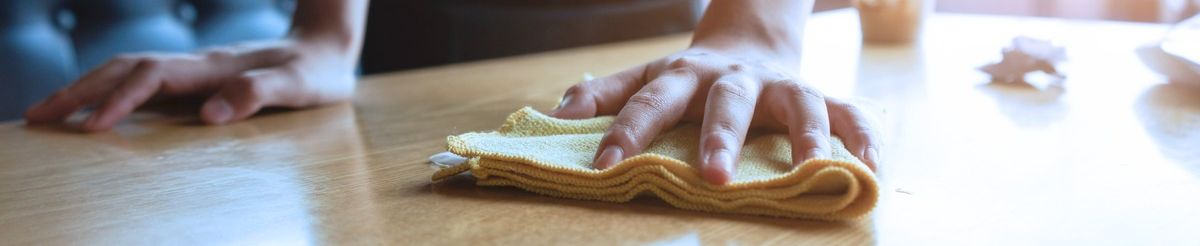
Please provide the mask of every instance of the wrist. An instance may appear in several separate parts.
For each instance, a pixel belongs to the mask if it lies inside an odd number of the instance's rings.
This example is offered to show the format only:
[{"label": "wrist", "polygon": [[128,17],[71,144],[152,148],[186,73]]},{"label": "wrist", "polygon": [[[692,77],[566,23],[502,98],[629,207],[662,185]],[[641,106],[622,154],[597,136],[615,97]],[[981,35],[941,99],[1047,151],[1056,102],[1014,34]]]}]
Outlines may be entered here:
[{"label": "wrist", "polygon": [[330,49],[349,54],[352,52],[356,55],[359,41],[357,37],[352,32],[337,30],[334,28],[301,28],[293,31],[288,38],[300,46],[322,49]]},{"label": "wrist", "polygon": [[754,54],[766,58],[781,60],[799,60],[805,23],[812,7],[812,1],[776,1],[741,0],[737,1],[712,1],[701,21],[697,26],[693,36],[692,47],[720,50],[727,50]]},{"label": "wrist", "polygon": [[352,73],[357,66],[360,52],[360,37],[351,30],[344,28],[327,27],[321,28],[298,28],[289,36],[289,40],[293,43],[292,48],[303,57],[311,57],[307,60],[317,59],[317,62],[329,65],[336,65],[342,71]]},{"label": "wrist", "polygon": [[741,37],[730,35],[732,36],[717,36],[695,37],[690,47],[694,48],[725,52],[730,52],[737,53],[763,59],[777,60],[783,62],[798,62],[801,56],[801,47],[797,44],[775,40]]}]

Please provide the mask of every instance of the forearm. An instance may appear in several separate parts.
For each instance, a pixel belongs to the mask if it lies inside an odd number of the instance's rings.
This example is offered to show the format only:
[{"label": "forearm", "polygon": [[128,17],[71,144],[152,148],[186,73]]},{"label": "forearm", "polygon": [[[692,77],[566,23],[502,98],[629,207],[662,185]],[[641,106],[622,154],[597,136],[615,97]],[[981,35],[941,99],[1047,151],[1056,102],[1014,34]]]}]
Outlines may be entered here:
[{"label": "forearm", "polygon": [[713,0],[709,5],[704,16],[696,28],[693,38],[693,46],[698,46],[737,49],[741,48],[764,49],[779,55],[790,56],[799,56],[804,27],[813,7],[813,0]]},{"label": "forearm", "polygon": [[297,4],[290,35],[294,38],[307,41],[317,41],[336,45],[339,50],[352,55],[356,61],[363,38],[368,4],[368,0],[299,0]]}]

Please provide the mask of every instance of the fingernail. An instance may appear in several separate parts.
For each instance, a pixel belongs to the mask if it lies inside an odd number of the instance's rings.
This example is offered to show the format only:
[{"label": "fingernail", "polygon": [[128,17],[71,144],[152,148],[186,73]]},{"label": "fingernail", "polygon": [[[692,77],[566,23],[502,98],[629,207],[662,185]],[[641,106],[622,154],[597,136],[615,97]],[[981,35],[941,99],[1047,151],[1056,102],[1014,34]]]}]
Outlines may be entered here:
[{"label": "fingernail", "polygon": [[730,155],[728,150],[721,149],[715,151],[709,155],[708,161],[709,165],[713,165],[719,168],[724,171],[731,171],[732,163],[732,155]]},{"label": "fingernail", "polygon": [[92,112],[84,122],[80,125],[83,130],[89,131],[93,131],[98,130],[98,126],[100,119],[98,112]]},{"label": "fingernail", "polygon": [[565,107],[569,104],[571,99],[572,99],[572,96],[568,95],[561,98],[558,104],[552,111],[555,112]]},{"label": "fingernail", "polygon": [[623,150],[619,146],[615,145],[611,145],[604,148],[600,155],[599,154],[594,162],[594,168],[599,169],[606,169],[614,165],[623,159]]},{"label": "fingernail", "polygon": [[870,168],[874,171],[878,167],[876,167],[878,159],[878,150],[874,147],[867,147],[864,154],[864,161],[868,166]]},{"label": "fingernail", "polygon": [[218,98],[215,100],[211,101],[205,105],[204,110],[205,114],[209,116],[210,123],[217,124],[222,124],[228,122],[232,117],[232,109],[227,100],[222,98]]},{"label": "fingernail", "polygon": [[823,158],[827,155],[818,149],[810,149],[804,157],[799,163],[804,163],[810,160]]},{"label": "fingernail", "polygon": [[555,108],[550,110],[550,115],[552,116],[556,116],[556,118],[561,118],[559,117],[563,115],[558,115],[559,111],[566,107],[566,104],[570,104],[571,102],[571,95],[565,95],[567,96],[563,96],[563,98],[559,98],[558,102],[558,106],[554,106],[554,107]]},{"label": "fingernail", "polygon": [[711,170],[717,170],[717,172],[706,172],[706,179],[715,184],[723,184],[731,180],[734,173],[734,160],[730,151],[723,149],[718,149],[711,153],[706,160],[707,168]]}]

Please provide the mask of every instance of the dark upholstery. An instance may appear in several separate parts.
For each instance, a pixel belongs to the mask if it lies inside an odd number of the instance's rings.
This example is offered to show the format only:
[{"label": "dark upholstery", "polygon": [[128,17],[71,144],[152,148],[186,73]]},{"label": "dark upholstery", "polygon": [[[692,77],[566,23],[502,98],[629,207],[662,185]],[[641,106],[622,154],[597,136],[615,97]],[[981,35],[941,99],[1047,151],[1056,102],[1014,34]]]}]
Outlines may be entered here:
[{"label": "dark upholstery", "polygon": [[16,119],[30,105],[71,82],[82,73],[88,71],[119,53],[149,51],[170,51],[185,52],[209,46],[241,41],[280,38],[287,31],[294,2],[290,0],[0,0],[0,120]]},{"label": "dark upholstery", "polygon": [[361,61],[363,72],[367,74],[469,61],[603,43],[650,37],[691,30],[700,17],[703,2],[699,0],[403,0],[399,1],[372,1],[368,17],[366,37]]}]

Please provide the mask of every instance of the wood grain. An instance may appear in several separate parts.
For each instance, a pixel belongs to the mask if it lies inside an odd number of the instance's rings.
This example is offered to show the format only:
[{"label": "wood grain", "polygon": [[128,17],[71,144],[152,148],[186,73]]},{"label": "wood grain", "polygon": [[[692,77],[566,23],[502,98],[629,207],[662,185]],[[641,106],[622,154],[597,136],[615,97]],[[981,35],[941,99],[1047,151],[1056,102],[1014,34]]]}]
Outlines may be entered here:
[{"label": "wood grain", "polygon": [[[431,185],[427,156],[443,150],[445,135],[494,129],[510,113],[527,104],[546,111],[584,72],[603,75],[680,50],[688,43],[684,35],[418,70],[363,78],[355,102],[307,110],[260,115],[247,122],[218,127],[201,126],[195,117],[140,114],[110,132],[82,135],[51,126],[26,127],[17,121],[0,125],[0,245],[113,244],[384,244],[417,245],[469,244],[534,245],[557,244],[889,244],[1198,245],[1195,228],[1200,228],[1200,90],[1168,85],[1136,60],[1133,48],[1161,37],[1167,27],[1158,25],[941,14],[933,18],[921,45],[861,47],[855,13],[837,10],[816,15],[809,26],[802,75],[833,97],[860,98],[879,110],[887,145],[880,174],[884,195],[871,218],[849,224],[701,213],[674,209],[650,197],[623,204],[557,199],[508,188],[476,188],[469,176]],[[987,78],[973,68],[999,59],[1000,49],[1017,34],[1044,35],[1066,46],[1070,60],[1060,68],[1068,77],[1065,90],[1044,92],[1018,87],[986,85]]]}]

